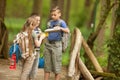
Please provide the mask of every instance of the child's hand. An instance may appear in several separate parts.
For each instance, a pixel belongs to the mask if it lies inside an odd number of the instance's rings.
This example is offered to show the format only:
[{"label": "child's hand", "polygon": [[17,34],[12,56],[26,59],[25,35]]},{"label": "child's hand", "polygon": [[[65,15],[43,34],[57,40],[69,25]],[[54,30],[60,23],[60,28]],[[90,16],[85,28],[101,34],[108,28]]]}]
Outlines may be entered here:
[{"label": "child's hand", "polygon": [[61,27],[60,26],[56,26],[55,28],[54,26],[54,29],[61,30]]},{"label": "child's hand", "polygon": [[42,39],[46,38],[47,36],[48,38],[48,33],[42,33],[41,36]]}]

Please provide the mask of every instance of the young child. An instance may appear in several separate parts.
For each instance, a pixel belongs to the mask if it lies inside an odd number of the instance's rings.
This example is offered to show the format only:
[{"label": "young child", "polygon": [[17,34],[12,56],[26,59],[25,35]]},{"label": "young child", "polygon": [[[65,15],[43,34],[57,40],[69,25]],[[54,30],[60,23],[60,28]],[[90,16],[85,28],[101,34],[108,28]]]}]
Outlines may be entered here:
[{"label": "young child", "polygon": [[[23,27],[22,32],[26,33],[27,36],[28,37],[24,39],[27,41],[24,41],[25,46],[22,46],[22,64],[23,62],[22,71],[20,76],[20,80],[34,80],[37,72],[38,67],[39,51],[40,46],[42,41],[45,37],[44,35],[42,36],[41,30],[37,28],[39,26],[40,22],[40,17],[36,15],[32,15],[34,16],[30,16],[27,20]],[[39,38],[38,39],[38,34],[41,34],[41,37]],[[36,29],[38,29],[37,31],[36,33]]]},{"label": "young child", "polygon": [[44,80],[48,80],[50,75],[50,72],[54,72],[55,76],[55,80],[60,80],[60,75],[62,64],[62,43],[61,41],[62,37],[62,33],[64,32],[69,33],[69,29],[68,29],[66,24],[64,20],[60,19],[61,15],[61,12],[59,8],[57,7],[56,7],[52,9],[50,13],[51,13],[51,20],[48,22],[47,27],[48,28],[55,29],[59,30],[58,29],[60,30],[56,32],[50,32],[48,38],[47,37],[47,42],[45,44],[44,58],[45,58],[44,73]]},{"label": "young child", "polygon": [[[30,74],[30,79],[33,80],[34,80],[35,77],[37,73],[38,69],[39,60],[40,54],[39,56],[40,52],[40,46],[42,42],[43,39],[47,37],[47,35],[41,31],[41,29],[37,26],[32,32],[33,39],[34,43],[34,49],[35,55],[36,53],[35,59],[33,63],[32,70]],[[40,22],[40,18],[39,15],[34,13],[35,14],[33,14],[30,16],[35,16],[38,20],[38,22]]]}]

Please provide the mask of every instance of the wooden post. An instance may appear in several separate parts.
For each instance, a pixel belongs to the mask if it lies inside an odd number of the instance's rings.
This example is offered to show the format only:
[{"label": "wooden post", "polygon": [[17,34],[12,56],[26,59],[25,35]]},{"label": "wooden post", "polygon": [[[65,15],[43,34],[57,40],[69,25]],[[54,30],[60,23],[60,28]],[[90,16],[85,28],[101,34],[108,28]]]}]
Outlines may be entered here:
[{"label": "wooden post", "polygon": [[[68,69],[68,76],[71,78],[68,80],[73,80],[71,79],[75,77],[75,71],[76,73],[75,69],[76,71],[75,63],[77,62],[77,64],[80,64],[78,66],[80,70],[81,74],[82,73],[86,80],[94,80],[94,79],[89,71],[82,61],[79,57],[80,53],[79,53],[81,46],[82,43],[83,45],[83,46],[88,56],[92,62],[95,68],[98,72],[103,72],[102,68],[100,66],[97,61],[97,60],[93,54],[89,47],[82,36],[80,30],[76,28],[74,31],[75,36],[73,38],[75,39],[71,39],[73,40],[71,41],[75,43],[73,44],[72,42],[72,46],[71,44],[72,47],[70,48],[74,48],[69,50],[71,50],[70,55],[70,61]],[[77,80],[79,79],[74,79]],[[77,58],[77,61],[76,60]]]},{"label": "wooden post", "polygon": [[[80,59],[78,55],[77,58],[79,61],[79,67],[80,71],[83,75],[85,79],[86,80],[94,80],[94,79],[89,71],[82,61],[81,58]],[[79,52],[78,54],[80,54]]]},{"label": "wooden post", "polygon": [[[75,72],[75,63],[77,54],[81,47],[82,42],[81,31],[80,33],[79,29],[76,28],[74,31],[74,32],[76,36],[74,39],[76,41],[72,41],[75,42],[73,49],[70,53],[70,61],[68,69],[68,76],[70,77],[74,76]],[[71,44],[71,46],[72,46],[72,45]]]},{"label": "wooden post", "polygon": [[96,71],[100,72],[104,72],[103,71],[101,67],[98,62],[93,53],[84,39],[84,37],[82,43],[85,50],[85,51],[92,62],[96,70]]}]

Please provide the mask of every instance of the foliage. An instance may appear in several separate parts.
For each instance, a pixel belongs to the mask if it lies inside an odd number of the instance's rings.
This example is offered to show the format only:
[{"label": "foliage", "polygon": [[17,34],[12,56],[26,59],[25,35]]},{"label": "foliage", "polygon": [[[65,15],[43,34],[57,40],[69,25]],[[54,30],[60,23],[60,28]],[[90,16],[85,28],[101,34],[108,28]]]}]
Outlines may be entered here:
[{"label": "foliage", "polygon": [[6,8],[6,17],[22,17],[20,18],[25,17],[26,17],[30,15],[32,10],[33,0],[16,0],[18,1],[10,0],[5,0],[7,1],[6,5],[7,3]]},{"label": "foliage", "polygon": [[[119,26],[117,27],[116,27],[113,37],[110,41],[109,39],[108,48],[109,46],[109,50],[108,50],[110,54],[109,53],[109,58],[110,62],[109,60],[110,63],[109,68],[110,66],[109,70],[110,72],[114,72],[117,76],[120,76],[120,26]],[[117,73],[116,74],[116,72],[117,72]]]},{"label": "foliage", "polygon": [[23,25],[25,22],[25,20],[20,18],[19,19],[13,18],[5,18],[5,23],[8,29],[9,35],[9,40],[10,44],[11,42],[15,36],[21,29]]},{"label": "foliage", "polygon": [[120,16],[120,5],[119,8],[116,10],[116,14]]}]

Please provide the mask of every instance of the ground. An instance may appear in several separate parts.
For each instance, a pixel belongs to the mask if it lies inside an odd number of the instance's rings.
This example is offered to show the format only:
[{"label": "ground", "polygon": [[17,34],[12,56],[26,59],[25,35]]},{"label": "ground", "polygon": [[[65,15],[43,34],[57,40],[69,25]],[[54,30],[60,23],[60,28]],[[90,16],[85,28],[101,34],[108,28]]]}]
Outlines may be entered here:
[{"label": "ground", "polygon": [[[0,59],[0,80],[19,80],[20,72],[20,67],[18,63],[17,66],[16,70],[10,70],[9,68],[10,64],[9,60],[4,59]],[[44,80],[44,73],[43,68],[41,69],[39,69],[37,75],[36,79],[34,80]],[[66,73],[66,69],[67,68],[63,67],[61,75],[61,80],[68,80],[66,79],[65,79],[67,75]],[[50,80],[54,80],[54,76],[53,73],[51,73]]]}]

